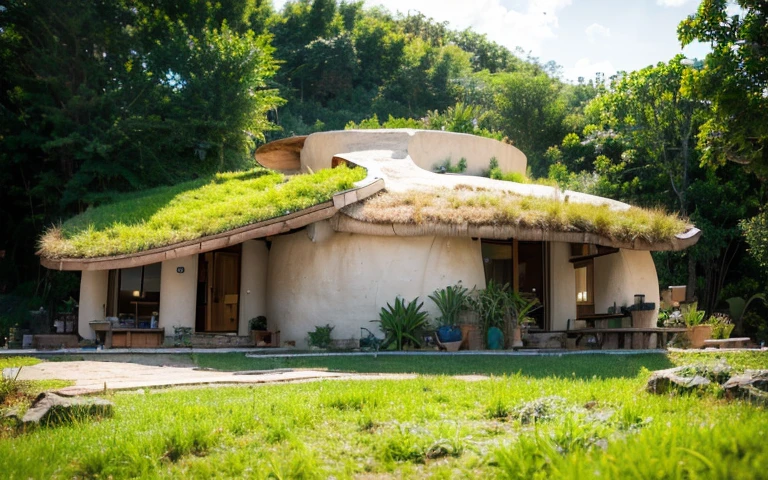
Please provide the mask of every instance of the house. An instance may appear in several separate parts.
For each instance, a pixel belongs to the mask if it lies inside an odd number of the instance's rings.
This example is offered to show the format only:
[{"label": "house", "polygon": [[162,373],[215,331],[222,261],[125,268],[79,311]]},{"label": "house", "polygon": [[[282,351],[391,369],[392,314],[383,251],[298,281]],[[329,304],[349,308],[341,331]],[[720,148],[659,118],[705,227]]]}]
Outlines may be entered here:
[{"label": "house", "polygon": [[[267,317],[270,330],[280,330],[282,339],[306,346],[307,333],[317,325],[334,324],[334,338],[359,338],[361,326],[370,327],[382,307],[397,297],[426,299],[433,290],[460,282],[465,286],[483,288],[489,278],[540,298],[543,307],[536,312],[537,325],[544,330],[565,330],[570,319],[633,303],[635,294],[645,294],[645,301],[659,304],[659,284],[650,251],[683,249],[696,243],[702,232],[678,218],[633,207],[620,202],[545,185],[498,180],[481,176],[493,162],[504,175],[521,177],[526,173],[526,156],[512,145],[466,134],[413,130],[352,130],[320,133],[275,141],[257,149],[256,158],[262,166],[288,174],[321,172],[342,165],[366,169],[350,188],[328,194],[320,202],[212,233],[174,237],[178,224],[160,228],[171,232],[166,240],[140,248],[119,246],[105,254],[82,251],[72,246],[72,234],[97,234],[102,226],[75,217],[73,232],[58,233],[62,249],[41,248],[41,262],[46,268],[82,271],[78,331],[84,338],[95,338],[90,322],[124,314],[147,319],[153,310],[159,313],[159,326],[170,336],[174,327],[188,327],[197,334],[248,335],[248,320],[261,314]],[[433,173],[449,159],[452,165],[467,164],[463,174]],[[227,217],[226,209],[215,215]],[[429,300],[424,305],[435,312]]]}]

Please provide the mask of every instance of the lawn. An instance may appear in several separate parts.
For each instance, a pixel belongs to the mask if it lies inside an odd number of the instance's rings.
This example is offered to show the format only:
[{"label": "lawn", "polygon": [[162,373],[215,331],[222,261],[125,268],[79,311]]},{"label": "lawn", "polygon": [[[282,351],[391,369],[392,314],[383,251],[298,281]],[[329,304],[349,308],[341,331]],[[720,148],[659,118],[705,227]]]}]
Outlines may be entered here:
[{"label": "lawn", "polygon": [[[656,355],[628,356],[575,355],[558,357],[381,357],[364,361],[357,356],[341,365],[335,357],[303,358],[304,364],[354,370],[408,371],[493,372],[494,376],[474,381],[443,375],[426,375],[407,380],[330,381],[250,387],[225,387],[124,392],[110,395],[117,407],[114,418],[47,429],[0,439],[0,470],[5,478],[208,478],[212,477],[293,478],[486,478],[762,478],[767,460],[768,412],[752,405],[720,399],[717,394],[654,396],[643,391],[649,368],[661,368],[687,361],[690,355]],[[767,355],[729,354],[730,361],[740,368],[768,367]],[[214,365],[216,357],[232,364],[234,357],[199,355],[193,359],[201,365]],[[237,365],[243,368],[268,367],[267,359],[247,359]],[[285,360],[281,366],[302,366]],[[466,370],[459,367],[460,361],[470,365]]]}]

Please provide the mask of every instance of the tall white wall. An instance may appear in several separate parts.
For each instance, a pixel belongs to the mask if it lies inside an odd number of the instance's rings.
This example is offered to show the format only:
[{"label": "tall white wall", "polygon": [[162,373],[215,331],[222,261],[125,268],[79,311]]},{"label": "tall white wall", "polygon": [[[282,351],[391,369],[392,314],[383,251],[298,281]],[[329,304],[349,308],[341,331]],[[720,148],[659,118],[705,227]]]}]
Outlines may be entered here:
[{"label": "tall white wall", "polygon": [[333,232],[322,235],[313,235],[315,242],[303,231],[274,238],[270,251],[267,289],[269,322],[281,329],[281,340],[295,340],[298,346],[306,346],[307,333],[316,327],[328,324],[336,326],[332,336],[337,339],[360,338],[360,327],[365,327],[382,337],[377,324],[370,322],[379,318],[380,309],[395,300],[398,295],[409,301],[418,296],[434,317],[437,310],[427,296],[435,290],[461,281],[465,287],[485,288],[485,281],[479,240],[466,238],[430,237],[382,237]]},{"label": "tall white wall", "polygon": [[550,310],[551,326],[552,330],[566,330],[568,319],[576,319],[577,313],[575,291],[575,273],[573,265],[569,260],[571,252],[570,244],[565,242],[553,242],[550,247],[550,280],[551,290],[550,295],[551,301]]},{"label": "tall white wall", "polygon": [[89,322],[95,320],[104,320],[108,291],[108,270],[100,270],[98,271],[82,271],[81,278],[78,317],[78,331],[81,337],[92,340],[96,338],[94,332],[90,327]]},{"label": "tall white wall", "polygon": [[594,267],[595,313],[604,313],[616,302],[616,306],[628,306],[634,304],[634,294],[645,294],[645,302],[653,302],[659,308],[659,292],[657,272],[650,251],[621,250],[617,253],[595,258]]},{"label": "tall white wall", "polygon": [[[238,334],[244,336],[249,335],[250,330],[248,323],[250,319],[262,315],[267,316],[267,276],[269,252],[264,241],[249,240],[242,244],[241,265],[240,318],[238,329]],[[273,325],[268,325],[271,329]]]},{"label": "tall white wall", "polygon": [[[162,262],[161,273],[161,283],[158,327],[165,328],[165,336],[173,336],[175,327],[195,327],[198,260],[198,255],[192,255]],[[184,273],[177,273],[178,267],[184,267]]]}]

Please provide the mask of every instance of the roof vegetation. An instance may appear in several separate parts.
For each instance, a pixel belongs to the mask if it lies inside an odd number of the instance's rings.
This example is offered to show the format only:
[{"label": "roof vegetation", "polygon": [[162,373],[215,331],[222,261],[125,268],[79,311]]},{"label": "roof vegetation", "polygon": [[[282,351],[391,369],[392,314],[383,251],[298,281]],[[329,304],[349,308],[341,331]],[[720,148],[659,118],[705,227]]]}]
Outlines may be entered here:
[{"label": "roof vegetation", "polygon": [[355,206],[344,211],[354,218],[372,223],[416,224],[429,223],[488,225],[508,225],[562,232],[580,232],[593,233],[618,241],[625,242],[640,239],[653,243],[669,241],[677,234],[687,231],[690,225],[684,220],[658,209],[644,209],[632,207],[624,211],[613,210],[607,205],[599,205],[562,201],[557,199],[525,196],[506,191],[496,191],[459,184],[454,189],[440,188],[429,190],[411,190],[404,192],[385,192],[369,199],[359,207]]},{"label": "roof vegetation", "polygon": [[352,188],[355,182],[365,178],[365,170],[361,168],[349,169],[345,165],[311,174],[295,175],[286,181],[282,174],[264,169],[225,173],[172,186],[157,188],[125,195],[117,202],[92,208],[47,231],[40,240],[40,254],[50,258],[87,258],[135,253],[216,234],[294,212],[328,201],[337,192]]}]

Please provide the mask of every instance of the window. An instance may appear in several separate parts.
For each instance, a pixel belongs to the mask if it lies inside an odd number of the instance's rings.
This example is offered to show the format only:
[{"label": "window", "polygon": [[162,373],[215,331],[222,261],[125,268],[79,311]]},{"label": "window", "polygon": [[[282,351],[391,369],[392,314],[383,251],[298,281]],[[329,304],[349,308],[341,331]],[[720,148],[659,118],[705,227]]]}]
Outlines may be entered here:
[{"label": "window", "polygon": [[110,271],[109,278],[107,309],[107,315],[119,317],[126,323],[137,326],[149,320],[153,312],[159,310],[161,263],[157,263],[144,266]]},{"label": "window", "polygon": [[594,304],[593,285],[593,276],[594,264],[592,259],[574,264],[575,272],[575,284],[576,288],[575,295],[577,305],[590,305]]}]

